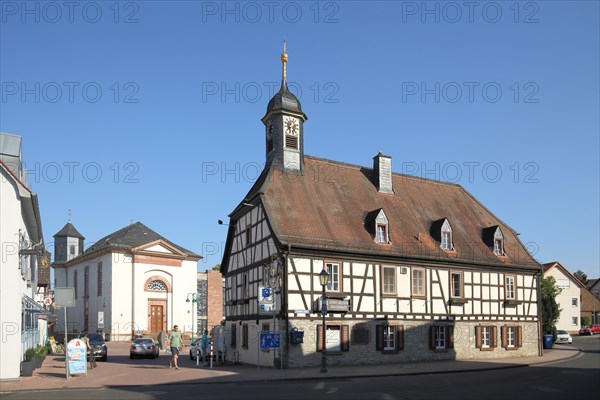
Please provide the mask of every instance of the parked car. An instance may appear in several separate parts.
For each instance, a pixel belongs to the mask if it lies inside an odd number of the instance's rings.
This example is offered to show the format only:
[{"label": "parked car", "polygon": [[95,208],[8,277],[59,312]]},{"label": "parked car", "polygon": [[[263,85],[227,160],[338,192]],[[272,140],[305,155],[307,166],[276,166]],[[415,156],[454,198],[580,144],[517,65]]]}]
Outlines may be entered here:
[{"label": "parked car", "polygon": [[94,354],[94,359],[99,359],[106,362],[108,357],[108,352],[106,343],[104,339],[101,334],[97,333],[88,333],[87,336],[89,340],[90,345]]},{"label": "parked car", "polygon": [[139,338],[134,340],[130,347],[130,358],[132,359],[135,357],[148,357],[154,359],[159,356],[159,348],[157,344],[153,339],[149,338]]},{"label": "parked car", "polygon": [[580,335],[589,335],[600,334],[600,324],[594,324],[590,326],[585,326],[580,329],[579,334]]},{"label": "parked car", "polygon": [[558,330],[557,332],[556,343],[566,343],[571,344],[573,339],[572,340],[572,336],[567,331],[563,330]]}]

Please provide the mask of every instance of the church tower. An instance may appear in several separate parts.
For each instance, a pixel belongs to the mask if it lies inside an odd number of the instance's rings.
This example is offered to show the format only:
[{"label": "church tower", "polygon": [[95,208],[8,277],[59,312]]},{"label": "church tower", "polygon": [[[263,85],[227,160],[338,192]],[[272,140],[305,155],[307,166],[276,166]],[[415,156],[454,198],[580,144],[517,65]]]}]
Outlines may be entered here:
[{"label": "church tower", "polygon": [[55,247],[54,251],[55,263],[64,263],[83,253],[84,241],[85,238],[80,234],[69,220],[65,226],[58,232],[54,236]]},{"label": "church tower", "polygon": [[266,115],[261,119],[266,128],[266,157],[267,165],[274,163],[282,168],[285,172],[303,175],[304,169],[304,137],[303,124],[308,119],[301,109],[301,105],[297,97],[288,90],[286,72],[286,65],[288,58],[286,51],[286,41],[281,55],[282,69],[282,81],[280,90],[275,94],[268,104]]}]

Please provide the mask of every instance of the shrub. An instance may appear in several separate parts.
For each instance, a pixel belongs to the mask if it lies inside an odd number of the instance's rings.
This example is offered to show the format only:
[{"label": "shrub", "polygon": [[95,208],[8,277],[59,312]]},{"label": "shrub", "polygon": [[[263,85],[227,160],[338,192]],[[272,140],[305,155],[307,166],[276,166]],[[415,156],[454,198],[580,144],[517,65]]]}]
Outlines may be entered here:
[{"label": "shrub", "polygon": [[24,359],[26,362],[31,361],[34,357],[36,353],[34,348],[30,348],[26,350],[24,354]]}]

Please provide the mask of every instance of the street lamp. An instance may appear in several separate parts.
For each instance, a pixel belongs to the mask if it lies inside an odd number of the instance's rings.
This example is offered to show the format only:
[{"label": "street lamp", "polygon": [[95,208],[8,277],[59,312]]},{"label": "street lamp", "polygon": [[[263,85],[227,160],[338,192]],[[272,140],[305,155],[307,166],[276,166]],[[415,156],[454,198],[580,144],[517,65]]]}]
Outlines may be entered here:
[{"label": "street lamp", "polygon": [[197,293],[188,293],[187,295],[186,302],[190,303],[191,301],[192,311],[192,324],[191,329],[192,327],[192,333],[191,337],[192,343],[193,345],[194,339],[194,332],[195,312],[195,305],[198,301],[197,297]]},{"label": "street lamp", "polygon": [[324,267],[319,276],[319,280],[322,287],[322,302],[321,311],[323,320],[322,331],[322,344],[321,368],[320,373],[327,373],[326,362],[326,320],[325,320],[327,312],[326,293],[326,287],[328,283],[330,275]]}]

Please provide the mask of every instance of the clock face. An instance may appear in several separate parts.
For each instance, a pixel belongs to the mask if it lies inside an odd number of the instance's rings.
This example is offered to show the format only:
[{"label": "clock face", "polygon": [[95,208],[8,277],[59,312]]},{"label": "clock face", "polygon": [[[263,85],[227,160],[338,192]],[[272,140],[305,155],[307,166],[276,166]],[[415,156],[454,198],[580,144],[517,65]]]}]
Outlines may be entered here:
[{"label": "clock face", "polygon": [[286,117],[288,116],[284,117],[284,125],[285,133],[288,135],[293,135],[295,136],[299,134],[299,124],[297,119],[292,117]]}]

